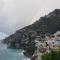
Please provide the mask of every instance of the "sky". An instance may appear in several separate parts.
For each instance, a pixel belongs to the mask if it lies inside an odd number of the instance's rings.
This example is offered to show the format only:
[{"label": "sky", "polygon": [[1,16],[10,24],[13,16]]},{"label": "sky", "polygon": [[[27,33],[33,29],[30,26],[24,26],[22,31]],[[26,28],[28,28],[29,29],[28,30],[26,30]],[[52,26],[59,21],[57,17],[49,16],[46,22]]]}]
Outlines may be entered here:
[{"label": "sky", "polygon": [[7,34],[13,34],[16,30],[20,29],[25,26],[32,24],[33,22],[37,20],[42,16],[43,16],[47,14],[55,9],[60,9],[60,1],[58,0],[0,0],[0,32],[3,32]]}]

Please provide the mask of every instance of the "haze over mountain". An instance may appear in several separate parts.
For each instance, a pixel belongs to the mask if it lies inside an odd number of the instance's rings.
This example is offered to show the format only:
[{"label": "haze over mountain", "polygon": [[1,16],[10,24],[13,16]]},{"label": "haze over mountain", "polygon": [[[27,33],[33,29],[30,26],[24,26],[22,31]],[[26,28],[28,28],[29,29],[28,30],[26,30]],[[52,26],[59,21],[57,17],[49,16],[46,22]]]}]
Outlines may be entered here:
[{"label": "haze over mountain", "polygon": [[17,30],[32,23],[33,22],[39,19],[40,16],[44,15],[57,8],[60,8],[60,1],[58,0],[0,0],[0,32],[4,32],[8,34],[12,34],[13,33]]},{"label": "haze over mountain", "polygon": [[5,39],[7,36],[8,38],[8,35],[2,32],[0,32],[0,40]]}]

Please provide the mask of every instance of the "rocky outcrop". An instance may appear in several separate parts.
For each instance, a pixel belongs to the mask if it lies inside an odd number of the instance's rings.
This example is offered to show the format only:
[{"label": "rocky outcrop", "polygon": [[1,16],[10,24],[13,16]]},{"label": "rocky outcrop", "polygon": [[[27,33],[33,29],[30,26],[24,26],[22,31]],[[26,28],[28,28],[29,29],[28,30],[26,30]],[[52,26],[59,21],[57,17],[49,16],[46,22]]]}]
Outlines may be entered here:
[{"label": "rocky outcrop", "polygon": [[[36,48],[35,45],[35,40],[37,36],[39,36],[44,37],[42,35],[46,34],[47,33],[55,33],[55,32],[60,30],[60,9],[57,9],[55,10],[46,16],[42,17],[37,21],[32,24],[21,29],[16,31],[16,32],[3,40],[3,44],[4,43],[8,44],[8,47],[11,48],[21,48],[25,50],[25,53],[23,54],[28,55],[28,57],[32,57],[33,54]],[[48,17],[48,18],[47,19],[47,17]]]},{"label": "rocky outcrop", "polygon": [[23,29],[16,31],[15,34],[10,35],[10,36],[3,40],[3,43],[6,43],[8,46],[8,48],[17,48],[20,49],[18,48],[23,49],[26,51],[24,51],[24,55],[30,58],[31,58],[36,48],[35,45],[35,41],[34,41],[37,35],[38,34],[34,31],[29,30],[31,31],[27,30],[29,29],[24,29],[23,27]]},{"label": "rocky outcrop", "polygon": [[24,30],[23,29],[21,30],[16,31],[16,33],[11,35],[5,39],[4,40],[3,42],[8,44],[11,45],[9,44],[10,42],[13,48],[13,44],[15,47],[20,47],[24,46],[25,47],[24,45],[29,44],[27,43],[33,42],[36,37],[37,33],[34,31],[32,31]]}]

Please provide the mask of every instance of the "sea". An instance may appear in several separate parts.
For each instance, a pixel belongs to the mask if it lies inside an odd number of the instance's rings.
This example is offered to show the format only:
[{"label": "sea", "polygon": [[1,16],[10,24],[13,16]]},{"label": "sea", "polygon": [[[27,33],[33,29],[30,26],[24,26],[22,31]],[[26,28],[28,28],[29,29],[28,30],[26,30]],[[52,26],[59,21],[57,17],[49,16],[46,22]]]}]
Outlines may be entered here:
[{"label": "sea", "polygon": [[11,49],[7,48],[7,45],[4,45],[0,40],[0,60],[31,60],[27,57],[25,57],[23,53],[24,51],[20,49]]}]

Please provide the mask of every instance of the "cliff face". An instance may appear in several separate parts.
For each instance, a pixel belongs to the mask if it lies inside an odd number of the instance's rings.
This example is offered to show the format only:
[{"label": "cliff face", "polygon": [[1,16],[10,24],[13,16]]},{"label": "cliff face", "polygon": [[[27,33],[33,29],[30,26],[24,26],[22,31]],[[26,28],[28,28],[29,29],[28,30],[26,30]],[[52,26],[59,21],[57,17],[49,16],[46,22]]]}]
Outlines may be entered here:
[{"label": "cliff face", "polygon": [[3,40],[3,43],[6,43],[8,46],[8,48],[18,48],[26,50],[25,51],[24,53],[25,55],[26,56],[30,58],[31,58],[36,48],[35,45],[35,41],[34,41],[37,35],[38,34],[34,31],[24,28],[23,29],[16,31],[15,34],[10,35],[10,36]]},{"label": "cliff face", "polygon": [[[30,55],[32,55],[34,51],[35,48],[34,43],[35,45],[34,39],[35,41],[36,36],[47,33],[55,33],[55,32],[60,30],[60,9],[57,9],[47,15],[43,17],[42,17],[37,21],[35,22],[31,25],[25,27],[15,32],[15,34],[10,35],[10,36],[3,40],[3,42],[8,44],[8,47],[17,48],[22,48],[26,50],[28,52],[29,52]],[[30,47],[31,49],[32,50],[29,49]]]}]

